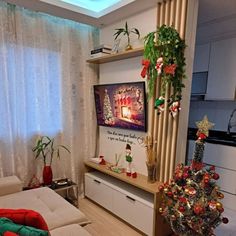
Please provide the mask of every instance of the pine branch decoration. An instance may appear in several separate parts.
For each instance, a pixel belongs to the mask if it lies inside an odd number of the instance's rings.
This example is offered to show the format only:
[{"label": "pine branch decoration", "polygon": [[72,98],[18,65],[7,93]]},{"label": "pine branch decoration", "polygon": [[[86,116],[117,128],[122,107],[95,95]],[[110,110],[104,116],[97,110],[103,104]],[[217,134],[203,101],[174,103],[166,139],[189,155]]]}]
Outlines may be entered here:
[{"label": "pine branch decoration", "polygon": [[157,79],[161,77],[162,81],[161,88],[161,94],[164,98],[165,94],[165,88],[168,83],[173,87],[173,92],[170,96],[171,101],[179,101],[182,97],[181,93],[184,86],[181,79],[186,78],[185,73],[185,63],[184,50],[186,46],[184,41],[180,38],[179,34],[173,27],[169,27],[165,25],[163,25],[157,29],[157,30],[146,35],[144,39],[144,60],[149,61],[148,69],[146,67],[146,73],[140,73],[143,78],[147,78],[149,98],[154,95],[154,86]]}]

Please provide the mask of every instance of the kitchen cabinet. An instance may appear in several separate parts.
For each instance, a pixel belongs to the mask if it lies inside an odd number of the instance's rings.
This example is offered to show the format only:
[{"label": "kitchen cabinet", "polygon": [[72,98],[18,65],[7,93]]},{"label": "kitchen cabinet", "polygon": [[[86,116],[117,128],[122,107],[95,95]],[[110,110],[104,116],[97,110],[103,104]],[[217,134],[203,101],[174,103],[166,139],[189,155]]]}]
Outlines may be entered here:
[{"label": "kitchen cabinet", "polygon": [[151,236],[153,234],[152,229],[153,231],[154,203],[154,199],[152,194],[136,188],[109,176],[97,171],[93,171],[85,174],[85,195],[94,201],[101,205],[132,225],[140,230],[146,234]]},{"label": "kitchen cabinet", "polygon": [[209,65],[208,76],[207,93],[205,97],[206,100],[235,100],[236,78],[236,38],[232,38],[213,42],[211,45]]},{"label": "kitchen cabinet", "polygon": [[196,44],[195,51],[194,60],[193,69],[193,73],[201,72],[205,72],[208,71],[209,62],[210,50],[210,44],[208,43],[209,44],[197,45]]},{"label": "kitchen cabinet", "polygon": [[[205,143],[205,147],[203,161],[207,165],[213,165],[216,167],[216,171],[220,176],[219,180],[217,180],[217,185],[219,185],[222,191],[224,191],[225,198],[222,201],[225,207],[236,210],[236,205],[234,204],[236,200],[236,185],[235,181],[236,177],[236,164],[235,159],[236,147],[218,144]],[[195,146],[195,140],[188,140],[187,157],[187,161],[190,165],[190,161],[193,157]]]}]

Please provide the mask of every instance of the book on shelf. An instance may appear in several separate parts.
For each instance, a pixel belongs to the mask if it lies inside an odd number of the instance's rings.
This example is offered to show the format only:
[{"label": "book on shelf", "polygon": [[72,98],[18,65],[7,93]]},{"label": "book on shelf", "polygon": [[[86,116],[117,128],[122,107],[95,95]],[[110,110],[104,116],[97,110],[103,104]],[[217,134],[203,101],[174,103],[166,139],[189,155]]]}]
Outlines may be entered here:
[{"label": "book on shelf", "polygon": [[111,53],[111,49],[101,48],[97,48],[99,49],[95,49],[91,50],[91,55],[94,54],[101,52],[107,53],[110,54]]},{"label": "book on shelf", "polygon": [[92,54],[89,56],[92,58],[96,58],[106,56],[111,54],[112,53],[99,52],[98,53]]},{"label": "book on shelf", "polygon": [[94,49],[94,50],[102,48],[110,50],[112,49],[112,46],[104,44],[100,44],[102,45],[95,46]]}]

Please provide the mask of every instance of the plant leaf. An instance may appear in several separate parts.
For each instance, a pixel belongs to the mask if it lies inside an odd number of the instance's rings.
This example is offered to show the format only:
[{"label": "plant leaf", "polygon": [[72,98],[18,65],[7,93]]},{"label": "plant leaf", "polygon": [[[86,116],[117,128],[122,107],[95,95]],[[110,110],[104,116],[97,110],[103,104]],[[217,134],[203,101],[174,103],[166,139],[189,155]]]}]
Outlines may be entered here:
[{"label": "plant leaf", "polygon": [[134,28],[130,31],[133,33],[137,34],[138,36],[138,38],[140,38],[140,34],[138,29]]},{"label": "plant leaf", "polygon": [[128,25],[126,20],[125,27],[125,31],[128,32]]},{"label": "plant leaf", "polygon": [[64,145],[60,145],[60,147],[64,148],[69,154],[70,152],[70,150],[66,147]]}]

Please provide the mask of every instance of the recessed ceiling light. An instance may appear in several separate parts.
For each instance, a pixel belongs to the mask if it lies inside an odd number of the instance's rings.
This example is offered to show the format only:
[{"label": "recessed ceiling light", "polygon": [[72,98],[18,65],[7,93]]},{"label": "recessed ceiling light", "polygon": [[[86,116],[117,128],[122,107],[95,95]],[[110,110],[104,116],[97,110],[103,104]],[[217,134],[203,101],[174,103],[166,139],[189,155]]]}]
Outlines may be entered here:
[{"label": "recessed ceiling light", "polygon": [[97,18],[109,13],[132,2],[136,1],[134,0],[40,0],[40,1],[55,5],[72,11],[77,12],[91,16]]}]

